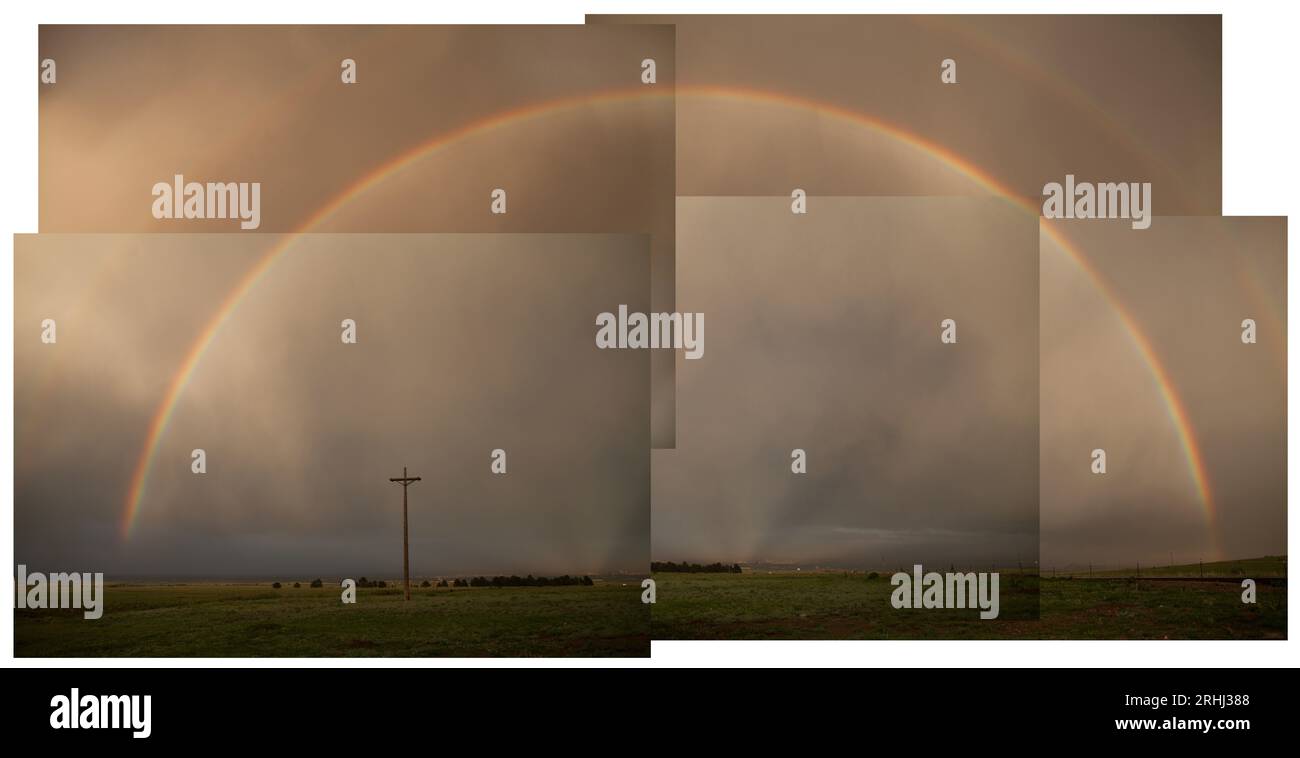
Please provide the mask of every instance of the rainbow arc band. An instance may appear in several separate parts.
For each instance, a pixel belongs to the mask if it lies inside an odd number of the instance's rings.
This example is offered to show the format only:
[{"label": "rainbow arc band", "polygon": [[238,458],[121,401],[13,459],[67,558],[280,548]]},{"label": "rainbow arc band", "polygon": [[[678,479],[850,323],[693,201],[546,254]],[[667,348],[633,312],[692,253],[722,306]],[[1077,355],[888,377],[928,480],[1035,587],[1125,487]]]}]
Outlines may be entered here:
[{"label": "rainbow arc band", "polygon": [[[122,537],[129,540],[143,502],[160,443],[170,424],[178,401],[210,345],[241,302],[262,281],[277,259],[291,249],[295,240],[380,183],[434,153],[465,138],[521,122],[595,104],[660,98],[685,97],[721,98],[766,103],[807,110],[843,119],[894,139],[959,171],[984,189],[1037,217],[1037,201],[1021,197],[980,167],[944,147],[880,119],[828,103],[752,88],[705,86],[679,86],[674,89],[621,89],[536,103],[483,118],[430,139],[390,159],[348,186],[265,254],[234,287],[190,347],[170,383],[153,416],[132,477],[122,520]],[[1155,349],[1135,319],[1094,266],[1064,235],[1050,225],[1040,225],[1040,230],[1085,272],[1121,321],[1133,345],[1149,369],[1170,420],[1179,437],[1191,480],[1202,506],[1216,557],[1220,554],[1216,512],[1205,464],[1185,407]]]}]

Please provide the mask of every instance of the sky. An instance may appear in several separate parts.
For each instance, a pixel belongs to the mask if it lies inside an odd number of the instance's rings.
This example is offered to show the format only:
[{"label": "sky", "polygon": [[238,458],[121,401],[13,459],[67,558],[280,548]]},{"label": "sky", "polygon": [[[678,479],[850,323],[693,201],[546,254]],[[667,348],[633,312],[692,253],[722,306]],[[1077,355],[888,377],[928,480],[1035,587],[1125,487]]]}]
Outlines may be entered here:
[{"label": "sky", "polygon": [[[1278,218],[1157,217],[1147,230],[1132,230],[1127,221],[1045,221],[1042,259],[1043,302],[1042,319],[1042,514],[1043,560],[1050,565],[1160,565],[1286,554],[1286,530],[1286,220]],[[1047,234],[1048,230],[1069,241],[1096,272],[1091,277]],[[1090,471],[1091,451],[1106,449],[1108,469],[1103,477]],[[1242,344],[1242,320],[1255,321],[1257,343]],[[1201,463],[1203,489],[1192,472],[1188,445]],[[1181,408],[1186,423],[1175,423],[1168,396]],[[1139,350],[1133,333],[1140,333],[1150,350]]]},{"label": "sky", "polygon": [[[655,560],[760,561],[876,567],[914,562],[1119,566],[1284,552],[1284,221],[1213,218],[1220,209],[1221,50],[1219,17],[878,17],[655,18],[668,26],[223,28],[41,27],[41,53],[59,59],[60,84],[41,88],[41,232],[128,232],[129,236],[21,240],[59,254],[22,257],[17,297],[37,324],[51,301],[67,309],[57,362],[17,324],[17,552],[38,561],[84,560],[137,574],[388,571],[396,489],[385,480],[403,465],[439,476],[438,506],[414,532],[417,571],[474,573],[633,570]],[[263,232],[648,233],[642,279],[557,255],[536,263],[500,234],[415,255],[412,238],[357,237],[285,258],[229,321],[179,398],[129,541],[120,537],[121,508],[155,411],[187,350],[273,236],[176,234],[232,231],[228,222],[167,222],[150,217],[148,187],[179,172],[191,179],[263,182]],[[588,293],[566,277],[577,272],[622,286],[646,285],[649,306],[707,313],[707,358],[643,354],[645,394],[603,391],[608,356],[590,366],[588,325],[572,331],[573,365],[542,356],[544,325],[522,311],[542,282],[594,313],[615,307],[614,289]],[[1088,181],[1151,181],[1156,220],[1148,231],[1100,222],[1039,222],[1035,206],[1042,185],[1071,173]],[[545,459],[511,456],[510,489],[480,476],[490,430],[516,427],[522,449],[546,448]],[[376,310],[348,364],[335,363],[337,308],[349,302]],[[496,243],[513,265],[455,269],[456,249]],[[518,314],[517,323],[486,317],[427,346],[428,333],[483,307]],[[330,261],[330,245],[364,246],[367,266],[341,259],[292,276],[300,260]],[[214,453],[206,479],[184,476],[197,437]],[[939,345],[937,313],[958,313],[958,345]],[[1260,343],[1242,353],[1239,322],[1259,312]],[[574,251],[634,244],[560,233]],[[499,185],[510,191],[507,215],[488,214],[488,192]],[[656,58],[661,89],[648,91],[639,79],[644,57]],[[790,216],[790,188],[809,191],[810,216]],[[1086,465],[1094,447],[1106,448],[1112,469],[1099,478]],[[288,350],[263,325],[282,322],[301,336]],[[340,58],[359,61],[358,85],[338,84]],[[791,448],[808,450],[809,474],[789,475]],[[939,83],[941,59],[957,60],[958,85]],[[398,335],[418,324],[418,350],[400,349]],[[579,461],[600,475],[585,480],[560,462]],[[565,405],[532,392],[536,375]],[[483,353],[478,336],[513,353]]]},{"label": "sky", "polygon": [[[128,536],[122,530],[134,471],[168,384],[189,349],[252,264],[286,238],[278,235],[43,235],[18,237],[16,268],[16,555],[33,570],[104,571],[112,575],[391,575],[401,569],[401,492],[388,479],[407,469],[424,480],[410,488],[412,571],[418,575],[643,572],[649,560],[649,370],[645,351],[599,351],[594,344],[594,314],[624,304],[645,311],[648,297],[648,244],[645,235],[310,235],[295,237],[232,311],[180,393]],[[58,343],[41,343],[41,322],[56,319]],[[491,450],[506,450],[506,474],[491,474]],[[191,450],[206,451],[207,474],[191,473]],[[357,343],[343,344],[341,322],[356,321]]]},{"label": "sky", "polygon": [[[679,443],[676,450],[654,452],[654,555],[661,560],[719,560],[881,568],[924,564],[1001,565],[1035,561],[1038,543],[1038,248],[1036,220],[1005,201],[979,198],[811,198],[807,215],[791,214],[788,198],[685,198],[678,201],[679,300],[685,309],[707,313],[710,348],[705,360],[679,363]],[[807,474],[791,473],[792,450],[807,452]],[[941,321],[955,320],[957,343],[943,344]]]},{"label": "sky", "polygon": [[[1221,19],[1214,15],[1150,16],[991,15],[595,16],[590,21],[672,23],[676,28],[677,140],[677,195],[727,196],[787,195],[794,186],[816,195],[870,196],[987,194],[987,190],[907,144],[918,139],[993,176],[1019,198],[1038,198],[1045,183],[1072,174],[1094,181],[1151,181],[1156,214],[1213,215],[1221,211],[1222,161]],[[956,63],[956,84],[942,84],[939,69],[946,59]]]},{"label": "sky", "polygon": [[[1040,221],[1009,202],[958,198],[811,198],[807,216],[792,215],[784,198],[686,198],[679,201],[679,296],[684,307],[710,314],[710,359],[679,364],[680,445],[654,454],[653,550],[657,560],[708,560],[861,568],[943,564],[1012,566],[1037,560],[1048,571],[1159,565],[1285,554],[1285,219],[1269,218],[1157,217],[1149,229],[1133,230],[1129,221]],[[951,316],[957,322],[958,344],[940,345],[940,321]],[[808,474],[790,473],[791,450],[807,451]],[[1249,317],[1257,324],[1257,343],[1243,345],[1241,323]],[[1107,452],[1107,472],[1092,473],[1095,449]]]},{"label": "sky", "polygon": [[[287,238],[276,235],[20,235],[16,264],[16,543],[18,558],[34,570],[84,566],[122,576],[379,575],[397,570],[399,492],[388,480],[404,467],[425,479],[411,489],[413,571],[418,574],[634,572],[648,560],[718,560],[861,568],[922,564],[1000,565],[1038,560],[1049,570],[1281,554],[1285,532],[1285,221],[1157,216],[1149,230],[1133,230],[1127,222],[1040,222],[1009,202],[974,198],[814,198],[808,216],[794,216],[784,198],[691,198],[679,202],[682,307],[707,314],[705,359],[679,362],[682,440],[675,451],[649,451],[646,352],[594,350],[594,314],[623,303],[643,309],[648,294],[647,239],[613,235],[306,235],[295,239],[229,315],[179,396],[128,537],[122,532],[131,483],[165,390],[200,333],[254,264]],[[491,476],[489,451],[507,450],[508,475]],[[358,321],[358,344],[339,341],[341,318]],[[190,474],[190,450],[207,451],[208,474]],[[39,342],[42,319],[57,319],[58,344]],[[957,344],[939,341],[944,317],[957,321]],[[807,452],[808,474],[789,471],[794,448]],[[1242,319],[1256,321],[1258,343],[1241,344]],[[1106,475],[1091,473],[1097,447],[1109,456]],[[1203,489],[1190,468],[1188,439],[1202,470]]]},{"label": "sky", "polygon": [[[388,26],[94,27],[45,25],[40,30],[41,55],[58,61],[59,81],[40,91],[40,232],[234,233],[234,221],[154,219],[150,188],[181,173],[190,181],[259,181],[262,185],[262,232],[460,232],[647,233],[652,235],[652,297],[659,310],[673,309],[674,68],[672,28],[661,26]],[[651,357],[655,445],[673,443],[673,362],[667,353]],[[507,214],[489,213],[490,194],[499,187],[507,191]],[[341,62],[348,58],[357,64],[356,84],[341,84]],[[654,85],[642,83],[642,62],[656,61]]]}]

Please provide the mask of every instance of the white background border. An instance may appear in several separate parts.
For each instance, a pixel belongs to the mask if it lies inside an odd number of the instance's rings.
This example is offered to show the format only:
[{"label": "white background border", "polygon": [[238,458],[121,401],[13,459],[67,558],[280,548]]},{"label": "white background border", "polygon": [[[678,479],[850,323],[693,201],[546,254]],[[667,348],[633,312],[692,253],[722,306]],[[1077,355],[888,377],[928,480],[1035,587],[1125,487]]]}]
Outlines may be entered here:
[{"label": "white background border", "polygon": [[[1294,60],[1300,3],[1239,0],[1234,2],[1125,0],[1010,2],[805,2],[762,0],[743,2],[639,0],[562,0],[545,4],[520,0],[480,0],[422,4],[406,0],[372,0],[274,4],[265,0],[194,3],[181,0],[107,3],[79,0],[36,3],[5,2],[0,30],[0,103],[3,157],[2,245],[7,254],[0,269],[0,290],[6,300],[0,308],[0,387],[10,400],[0,428],[0,489],[5,507],[0,516],[0,551],[4,564],[13,567],[13,295],[12,234],[37,232],[37,117],[38,23],[283,23],[583,23],[585,13],[1207,13],[1223,15],[1223,215],[1297,215],[1296,99],[1300,94]],[[1281,642],[1057,642],[1035,641],[977,642],[655,642],[652,661],[626,661],[633,666],[787,666],[810,665],[903,667],[968,666],[1296,666],[1300,661],[1300,641]],[[576,660],[546,661],[414,659],[113,659],[13,659],[13,613],[5,611],[0,629],[0,653],[6,665],[35,667],[92,666],[386,667],[391,666],[605,666],[609,661]],[[1297,472],[1296,423],[1288,407],[1288,473]],[[1288,393],[1296,398],[1296,348],[1293,340],[1289,347]],[[0,597],[6,609],[13,608],[13,581],[0,583]],[[1288,258],[1288,293],[1300,268]],[[1298,303],[1290,303],[1288,329],[1293,337]],[[1294,544],[1296,521],[1288,517],[1288,544]]]}]

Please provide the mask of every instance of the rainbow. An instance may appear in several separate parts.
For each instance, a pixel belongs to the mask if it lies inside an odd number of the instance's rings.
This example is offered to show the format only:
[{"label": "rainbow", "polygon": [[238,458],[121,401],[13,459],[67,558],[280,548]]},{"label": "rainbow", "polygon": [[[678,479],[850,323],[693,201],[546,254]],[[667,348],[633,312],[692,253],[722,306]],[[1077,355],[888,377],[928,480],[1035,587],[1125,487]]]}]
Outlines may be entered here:
[{"label": "rainbow", "polygon": [[[1187,410],[1152,344],[1137,321],[1102,275],[1080,250],[1054,225],[1040,223],[1040,230],[1071,258],[1088,277],[1116,314],[1139,354],[1149,367],[1168,416],[1177,434],[1190,477],[1205,514],[1215,556],[1219,555],[1217,519],[1213,496],[1203,455],[1196,440]],[[992,193],[1009,201],[1034,216],[1039,216],[1037,200],[1021,197],[982,168],[946,148],[877,118],[833,105],[777,93],[735,88],[702,87],[687,89],[689,94],[701,94],[713,97],[763,101],[809,109],[856,122],[901,141],[958,170]]]},{"label": "rainbow", "polygon": [[1192,482],[1204,511],[1210,537],[1213,559],[1220,559],[1222,551],[1218,541],[1217,513],[1203,455],[1194,435],[1188,412],[1153,346],[1135,318],[1113,291],[1102,275],[1064,235],[1049,224],[1040,224],[1040,230],[1057,245],[1086,273],[1123,325],[1132,343],[1150,370],[1168,416],[1176,430]]},{"label": "rainbow", "polygon": [[513,123],[596,103],[644,99],[651,97],[672,98],[671,90],[648,93],[638,89],[624,89],[534,103],[479,119],[419,144],[383,163],[340,192],[264,254],[235,286],[200,332],[170,381],[147,429],[144,446],[133,471],[121,527],[123,538],[129,538],[146,492],[160,442],[169,427],[179,398],[220,330],[245,296],[255,288],[276,261],[301,236],[333,215],[349,202],[421,159],[468,136],[485,133]]},{"label": "rainbow", "polygon": [[[647,92],[643,89],[615,90],[536,103],[480,119],[425,141],[383,163],[337,194],[295,230],[269,249],[231,291],[194,341],[167,387],[149,425],[144,444],[133,473],[122,520],[122,537],[129,538],[140,510],[160,444],[172,420],[177,402],[211,344],[236,308],[299,237],[331,216],[347,203],[429,155],[468,136],[500,128],[518,122],[600,102],[630,101],[654,97],[675,97],[672,89]],[[730,99],[765,103],[810,110],[855,123],[892,138],[964,174],[981,187],[1035,216],[1039,216],[1036,201],[1020,196],[983,169],[941,145],[875,117],[832,104],[748,87],[677,86],[675,96]],[[1203,507],[1212,538],[1217,533],[1214,503],[1203,457],[1194,435],[1187,411],[1150,341],[1099,272],[1075,246],[1049,224],[1039,228],[1077,263],[1113,308],[1142,359],[1148,365],[1168,415],[1178,435],[1193,484]]]}]

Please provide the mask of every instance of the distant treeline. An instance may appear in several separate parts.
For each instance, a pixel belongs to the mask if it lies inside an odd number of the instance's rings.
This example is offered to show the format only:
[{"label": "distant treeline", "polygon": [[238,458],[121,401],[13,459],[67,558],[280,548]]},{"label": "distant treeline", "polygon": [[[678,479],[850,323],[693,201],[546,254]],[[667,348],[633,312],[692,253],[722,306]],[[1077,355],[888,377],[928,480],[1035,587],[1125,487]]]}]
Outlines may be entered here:
[{"label": "distant treeline", "polygon": [[712,564],[705,565],[689,563],[661,562],[652,562],[651,566],[652,572],[679,573],[729,573],[740,574],[742,570],[740,564],[724,564],[716,562]]},{"label": "distant treeline", "polygon": [[485,577],[477,577],[467,580],[454,580],[462,583],[458,586],[479,587],[534,587],[557,586],[592,586],[595,582],[588,576],[577,577],[566,574],[558,577],[535,577],[531,575],[521,577],[516,575],[506,576],[495,576],[490,579]]},{"label": "distant treeline", "polygon": [[[432,585],[427,579],[421,582],[420,587],[536,587],[559,586],[593,586],[595,582],[588,576],[581,577],[566,575],[556,577],[512,576],[495,576],[490,578],[481,576],[468,579],[441,580]],[[383,580],[373,581],[363,577],[356,582],[359,588],[385,588],[389,585]]]}]

